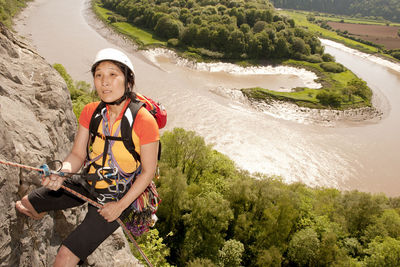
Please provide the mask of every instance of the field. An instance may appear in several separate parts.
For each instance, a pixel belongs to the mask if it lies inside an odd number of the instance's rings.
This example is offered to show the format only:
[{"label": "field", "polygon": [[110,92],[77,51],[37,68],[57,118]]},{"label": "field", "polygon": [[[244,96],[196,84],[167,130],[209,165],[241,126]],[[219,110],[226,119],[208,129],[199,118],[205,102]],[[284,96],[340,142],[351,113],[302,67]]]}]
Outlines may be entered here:
[{"label": "field", "polygon": [[349,23],[333,22],[331,21],[327,24],[334,29],[338,29],[342,31],[342,32],[346,30],[352,35],[358,38],[362,39],[378,44],[383,45],[387,49],[395,49],[400,48],[400,38],[398,35],[399,27],[394,26],[380,25],[359,24]]}]

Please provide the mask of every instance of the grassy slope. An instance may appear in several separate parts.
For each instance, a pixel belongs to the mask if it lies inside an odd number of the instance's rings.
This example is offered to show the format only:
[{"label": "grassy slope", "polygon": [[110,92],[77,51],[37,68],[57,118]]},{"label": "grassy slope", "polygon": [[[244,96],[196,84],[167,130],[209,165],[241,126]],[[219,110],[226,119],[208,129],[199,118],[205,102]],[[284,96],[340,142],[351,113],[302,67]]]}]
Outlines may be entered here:
[{"label": "grassy slope", "polygon": [[116,30],[121,33],[127,36],[133,40],[138,44],[143,46],[157,44],[162,45],[166,45],[166,42],[153,37],[153,33],[149,31],[144,30],[134,26],[132,24],[125,22],[121,22],[109,23],[109,17],[114,15],[118,18],[118,15],[113,14],[113,12],[104,8],[100,6],[93,0],[93,11],[97,14],[99,18],[107,24],[112,26]]}]

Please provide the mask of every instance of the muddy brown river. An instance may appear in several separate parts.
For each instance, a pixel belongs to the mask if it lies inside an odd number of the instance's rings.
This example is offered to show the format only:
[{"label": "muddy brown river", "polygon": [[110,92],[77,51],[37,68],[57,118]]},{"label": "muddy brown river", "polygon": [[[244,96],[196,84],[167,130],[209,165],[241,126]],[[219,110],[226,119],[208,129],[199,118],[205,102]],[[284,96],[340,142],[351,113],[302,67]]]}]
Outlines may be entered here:
[{"label": "muddy brown river", "polygon": [[383,192],[391,196],[400,196],[400,66],[355,51],[323,39],[327,52],[335,56],[337,60],[367,82],[374,92],[374,104],[382,114],[379,118],[360,122],[355,114],[355,119],[337,120],[333,117],[312,113],[311,117],[322,117],[321,121],[311,119],[308,111],[301,110],[289,105],[281,104],[272,109],[256,108],[248,103],[236,89],[257,86],[284,91],[297,86],[319,87],[313,81],[312,73],[286,68],[241,68],[228,64],[195,64],[178,58],[172,53],[163,50],[137,51],[129,41],[113,33],[93,18],[88,8],[88,0],[35,0],[16,20],[15,30],[34,45],[40,54],[51,64],[62,63],[74,79],[91,82],[89,71],[92,59],[98,50],[107,47],[116,47],[128,53],[135,67],[137,80],[137,90],[163,103],[168,111],[167,131],[177,127],[195,131],[216,149],[232,158],[239,167],[250,171],[279,176],[286,182],[301,181],[312,186],[324,186],[372,192]]}]

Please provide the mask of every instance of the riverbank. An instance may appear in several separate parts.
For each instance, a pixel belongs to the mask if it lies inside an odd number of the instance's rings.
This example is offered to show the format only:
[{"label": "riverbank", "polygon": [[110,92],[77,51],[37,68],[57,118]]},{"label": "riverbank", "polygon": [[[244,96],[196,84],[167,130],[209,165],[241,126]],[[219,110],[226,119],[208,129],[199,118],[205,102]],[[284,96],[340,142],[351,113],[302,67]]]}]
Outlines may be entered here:
[{"label": "riverbank", "polygon": [[[121,27],[121,23],[110,23],[109,17],[116,15],[99,6],[98,1],[91,1],[91,9],[98,21],[115,32],[136,43],[137,47],[143,49],[142,53],[154,64],[159,66],[157,59],[160,55],[167,56],[177,64],[184,65],[189,68],[203,71],[216,72],[221,71],[240,75],[257,74],[291,74],[300,77],[304,83],[303,87],[291,88],[280,88],[277,90],[264,90],[268,95],[264,100],[264,106],[273,105],[272,111],[277,109],[275,108],[281,106],[281,102],[287,102],[293,104],[294,110],[301,110],[309,109],[308,114],[319,114],[318,109],[324,109],[326,113],[331,113],[330,119],[336,119],[338,113],[349,114],[366,114],[357,118],[357,121],[378,118],[380,113],[376,108],[371,107],[370,98],[356,95],[346,97],[340,96],[351,79],[359,79],[350,71],[343,68],[345,74],[339,74],[326,72],[317,64],[307,62],[290,60],[278,66],[258,66],[243,67],[236,64],[219,62],[211,62],[197,61],[192,58],[182,57],[183,54],[176,51],[171,47],[166,48],[165,45],[155,39],[144,41],[140,41],[142,34],[135,36],[135,32],[126,33],[126,26]],[[252,99],[252,94],[246,94],[246,96],[259,107],[260,99]],[[320,89],[324,89],[325,96],[326,101],[321,101],[319,95],[321,91]],[[243,88],[246,92],[259,89]],[[349,116],[339,116],[341,121]],[[344,112],[344,110],[352,110],[355,112]],[[370,112],[362,112],[362,110],[370,110]],[[144,44],[149,43],[150,47]],[[302,111],[298,114],[305,114]],[[271,102],[271,98],[275,100]]]}]

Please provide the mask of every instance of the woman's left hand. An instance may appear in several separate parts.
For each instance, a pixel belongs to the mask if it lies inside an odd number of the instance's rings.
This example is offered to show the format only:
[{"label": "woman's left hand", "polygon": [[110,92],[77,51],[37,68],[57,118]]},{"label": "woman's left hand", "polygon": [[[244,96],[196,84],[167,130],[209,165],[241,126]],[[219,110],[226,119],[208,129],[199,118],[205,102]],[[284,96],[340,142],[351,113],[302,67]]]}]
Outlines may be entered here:
[{"label": "woman's left hand", "polygon": [[108,222],[112,222],[116,220],[120,216],[123,211],[123,209],[119,203],[117,202],[107,202],[102,208],[98,209],[99,214]]}]

